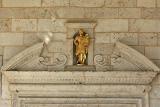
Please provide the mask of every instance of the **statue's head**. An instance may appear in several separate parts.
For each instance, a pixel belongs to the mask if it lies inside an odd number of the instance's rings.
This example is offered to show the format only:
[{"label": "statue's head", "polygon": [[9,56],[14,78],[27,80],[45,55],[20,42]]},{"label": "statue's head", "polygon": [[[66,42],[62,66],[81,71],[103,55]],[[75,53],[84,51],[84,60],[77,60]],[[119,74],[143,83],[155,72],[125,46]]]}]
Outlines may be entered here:
[{"label": "statue's head", "polygon": [[83,37],[84,33],[83,29],[79,29],[79,33],[81,37],[82,35]]}]

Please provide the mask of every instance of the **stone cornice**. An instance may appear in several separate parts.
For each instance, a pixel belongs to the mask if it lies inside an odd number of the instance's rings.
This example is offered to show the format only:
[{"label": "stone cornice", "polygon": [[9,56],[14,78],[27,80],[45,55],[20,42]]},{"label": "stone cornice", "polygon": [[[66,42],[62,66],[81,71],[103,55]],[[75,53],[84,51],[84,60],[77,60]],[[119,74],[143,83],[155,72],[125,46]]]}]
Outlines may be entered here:
[{"label": "stone cornice", "polygon": [[10,83],[17,84],[21,83],[34,84],[130,84],[145,85],[151,83],[153,79],[157,73],[156,72],[132,71],[116,71],[98,72],[93,72],[71,71],[73,72],[65,71],[66,72],[61,71],[57,72],[51,71],[2,71],[3,75],[6,77],[9,82]]}]

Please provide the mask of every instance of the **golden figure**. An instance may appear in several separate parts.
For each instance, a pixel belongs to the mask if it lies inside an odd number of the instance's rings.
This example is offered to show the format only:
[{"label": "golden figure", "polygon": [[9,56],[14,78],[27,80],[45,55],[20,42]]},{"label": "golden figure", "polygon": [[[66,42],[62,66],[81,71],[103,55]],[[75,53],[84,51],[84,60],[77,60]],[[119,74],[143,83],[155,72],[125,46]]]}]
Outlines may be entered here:
[{"label": "golden figure", "polygon": [[84,65],[87,57],[89,42],[90,44],[89,35],[85,33],[82,29],[80,29],[77,35],[74,40],[74,43],[76,47],[76,53],[75,54],[77,58],[77,64],[80,65]]}]

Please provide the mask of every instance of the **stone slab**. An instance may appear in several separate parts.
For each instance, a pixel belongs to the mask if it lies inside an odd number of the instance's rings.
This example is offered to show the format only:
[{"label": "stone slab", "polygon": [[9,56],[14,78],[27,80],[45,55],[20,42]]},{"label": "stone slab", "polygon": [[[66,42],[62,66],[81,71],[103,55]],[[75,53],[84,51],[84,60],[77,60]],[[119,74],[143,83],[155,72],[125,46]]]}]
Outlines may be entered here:
[{"label": "stone slab", "polygon": [[40,39],[39,36],[41,34],[37,33],[32,33],[26,32],[24,33],[23,34],[23,41],[25,46],[30,46],[35,44],[42,41]]},{"label": "stone slab", "polygon": [[140,33],[138,34],[139,36],[139,45],[146,45],[144,46],[149,45],[152,46],[150,45],[156,46],[157,44],[158,38],[156,33]]},{"label": "stone slab", "polygon": [[106,33],[96,33],[95,36],[95,43],[110,43],[110,34]]},{"label": "stone slab", "polygon": [[3,55],[3,47],[0,47],[0,55]]},{"label": "stone slab", "polygon": [[136,7],[137,6],[136,1],[137,0],[106,0],[105,5],[107,7]]},{"label": "stone slab", "polygon": [[121,42],[128,45],[138,45],[138,34],[136,33],[112,33],[110,34],[111,38],[111,43],[120,42]]},{"label": "stone slab", "polygon": [[118,8],[86,8],[84,9],[85,13],[85,16],[83,17],[88,18],[107,18],[105,19],[114,18],[118,18]]},{"label": "stone slab", "polygon": [[21,46],[23,47],[20,46],[21,47],[16,46],[18,47],[12,47],[14,46],[10,47],[5,47],[4,50],[4,61],[6,62],[10,59],[16,55],[20,52],[24,50],[26,47]]},{"label": "stone slab", "polygon": [[157,0],[157,7],[160,7],[160,0]]},{"label": "stone slab", "polygon": [[56,8],[56,14],[58,18],[64,18],[62,19],[71,18],[85,18],[85,13],[84,8],[80,8],[70,7],[64,7],[60,8]]},{"label": "stone slab", "polygon": [[84,7],[100,7],[104,6],[105,0],[70,0],[70,6]]},{"label": "stone slab", "polygon": [[41,5],[41,0],[3,0],[2,3],[3,7],[40,7]]},{"label": "stone slab", "polygon": [[67,49],[66,44],[67,43],[60,41],[62,42],[58,41],[55,41],[51,42],[48,46],[48,51],[53,53],[56,52],[60,52],[65,53]]},{"label": "stone slab", "polygon": [[55,9],[53,8],[38,8],[32,7],[34,8],[0,8],[0,14],[1,12],[0,17],[1,18],[10,18],[17,19],[21,19],[25,18],[23,19],[29,19],[27,18],[31,19],[35,19],[39,18],[37,19],[42,18],[40,19],[49,18],[53,18],[51,17],[55,16]]},{"label": "stone slab", "polygon": [[57,19],[53,20],[49,19],[39,19],[38,22],[38,31],[44,31],[59,32],[66,32],[66,29],[65,24],[66,20],[62,19]]},{"label": "stone slab", "polygon": [[95,45],[94,52],[96,56],[96,54],[101,55],[111,55],[114,49],[114,44],[100,43],[96,43]]},{"label": "stone slab", "polygon": [[156,0],[137,0],[137,6],[140,7],[156,7]]},{"label": "stone slab", "polygon": [[42,0],[42,7],[49,7],[62,6],[69,6],[69,0]]},{"label": "stone slab", "polygon": [[119,11],[119,18],[141,18],[141,9],[139,8],[120,8]]},{"label": "stone slab", "polygon": [[159,19],[160,17],[160,8],[143,8],[142,11],[142,18],[148,19],[146,18],[151,19]]},{"label": "stone slab", "polygon": [[0,45],[7,46],[8,46],[15,45],[13,46],[19,45],[23,45],[23,34],[21,33],[0,33]]},{"label": "stone slab", "polygon": [[22,32],[29,31],[34,32],[32,31],[37,31],[37,20],[35,19],[12,19],[12,31],[17,32]]},{"label": "stone slab", "polygon": [[160,99],[150,99],[150,107],[159,107],[160,103]]},{"label": "stone slab", "polygon": [[11,107],[11,100],[7,99],[4,99],[0,98],[0,107]]},{"label": "stone slab", "polygon": [[128,20],[124,19],[100,19],[96,22],[98,23],[96,28],[95,31],[98,32],[127,32],[128,30]]},{"label": "stone slab", "polygon": [[138,20],[134,19],[130,19],[129,22],[129,31],[132,32],[160,32],[160,28],[159,30],[160,24],[160,20],[145,19],[136,19]]},{"label": "stone slab", "polygon": [[2,0],[0,0],[0,7],[2,7]]},{"label": "stone slab", "polygon": [[146,56],[151,59],[160,59],[160,47],[146,47],[145,50],[145,56]]}]

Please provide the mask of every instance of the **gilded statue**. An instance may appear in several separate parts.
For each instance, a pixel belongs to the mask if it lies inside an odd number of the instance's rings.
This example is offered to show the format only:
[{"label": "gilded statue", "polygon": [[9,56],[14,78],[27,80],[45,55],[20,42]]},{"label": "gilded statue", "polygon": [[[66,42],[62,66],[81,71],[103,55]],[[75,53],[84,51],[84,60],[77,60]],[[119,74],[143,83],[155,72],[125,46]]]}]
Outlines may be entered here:
[{"label": "gilded statue", "polygon": [[76,51],[75,54],[77,58],[77,63],[76,61],[77,65],[85,65],[85,62],[87,58],[89,43],[90,45],[90,39],[88,34],[86,33],[81,29],[80,29],[74,40],[74,43],[76,47]]}]

